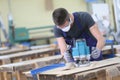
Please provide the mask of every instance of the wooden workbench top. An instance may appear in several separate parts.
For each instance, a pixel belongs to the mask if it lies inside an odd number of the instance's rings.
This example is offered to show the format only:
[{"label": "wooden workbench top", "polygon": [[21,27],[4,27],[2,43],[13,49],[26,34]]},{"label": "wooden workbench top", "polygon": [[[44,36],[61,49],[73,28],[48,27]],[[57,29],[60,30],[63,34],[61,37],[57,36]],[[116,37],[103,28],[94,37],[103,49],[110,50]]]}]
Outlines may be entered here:
[{"label": "wooden workbench top", "polygon": [[50,48],[41,49],[33,50],[22,52],[20,52],[12,54],[6,55],[2,55],[0,56],[0,60],[7,59],[11,58],[20,57],[31,55],[39,53],[42,53],[52,51],[57,49],[55,48],[50,47]]},{"label": "wooden workbench top", "polygon": [[108,66],[115,64],[119,64],[120,62],[120,58],[118,57],[114,57],[116,58],[107,59],[105,60],[92,62],[90,66],[84,67],[80,67],[68,70],[65,70],[65,67],[62,67],[50,70],[40,73],[40,74],[45,75],[53,75],[58,76],[69,75],[77,73],[91,70],[103,67]]},{"label": "wooden workbench top", "polygon": [[[0,67],[0,71],[5,71],[10,72],[14,71],[12,72],[16,71],[20,71],[20,68],[22,70],[24,70],[26,66],[27,67],[37,64],[35,63],[44,63],[52,60],[57,60],[62,58],[62,56],[60,55],[55,55],[57,56],[52,56],[41,58],[29,60],[15,63],[7,64],[1,65]],[[43,65],[44,65],[45,64],[43,64]],[[18,68],[19,68],[19,69],[18,69]]]}]

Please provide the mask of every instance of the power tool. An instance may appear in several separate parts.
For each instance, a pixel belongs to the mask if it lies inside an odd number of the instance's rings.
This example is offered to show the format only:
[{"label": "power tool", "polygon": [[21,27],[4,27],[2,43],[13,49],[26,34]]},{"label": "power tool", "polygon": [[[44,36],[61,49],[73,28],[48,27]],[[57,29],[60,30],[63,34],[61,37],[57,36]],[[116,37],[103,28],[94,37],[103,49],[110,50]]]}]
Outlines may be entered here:
[{"label": "power tool", "polygon": [[90,50],[88,46],[86,44],[86,40],[84,39],[78,39],[77,41],[76,39],[75,45],[76,46],[72,48],[72,55],[76,64],[77,67],[83,66],[87,66],[90,65]]}]

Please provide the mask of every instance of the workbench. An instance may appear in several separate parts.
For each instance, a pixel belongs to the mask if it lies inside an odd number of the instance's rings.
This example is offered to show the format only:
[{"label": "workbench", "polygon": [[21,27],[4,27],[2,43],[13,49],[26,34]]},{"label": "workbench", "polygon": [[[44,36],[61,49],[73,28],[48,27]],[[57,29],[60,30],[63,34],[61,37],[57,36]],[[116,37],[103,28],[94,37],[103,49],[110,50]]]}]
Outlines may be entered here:
[{"label": "workbench", "polygon": [[[0,66],[0,72],[5,72],[7,73],[3,75],[5,79],[6,80],[12,80],[13,77],[12,77],[8,79],[8,75],[12,75],[12,74],[16,73],[16,80],[23,80],[21,77],[22,73],[23,72],[31,70],[35,68],[46,66],[50,64],[53,64],[59,62],[59,58],[60,60],[62,56],[60,55],[56,55],[58,56],[53,56],[41,58],[29,60],[16,63],[7,64],[3,65]],[[23,79],[25,80],[27,79]]]},{"label": "workbench", "polygon": [[49,48],[53,46],[55,44],[47,44],[49,45],[44,45],[32,46],[28,47],[21,45],[16,46],[14,47],[10,47],[12,48],[5,47],[5,50],[0,50],[0,55],[5,55],[12,54],[20,52],[22,52],[30,50],[40,49]]},{"label": "workbench", "polygon": [[[102,51],[108,51],[109,50],[111,51],[111,46],[106,46],[102,49]],[[30,71],[24,72],[25,75],[30,79],[32,78]],[[114,49],[116,50],[116,49],[120,49],[120,45],[114,45],[113,47],[114,47]],[[107,54],[110,54],[111,52],[110,53],[107,53]],[[118,53],[120,53],[120,51]],[[115,51],[116,52],[116,51]],[[105,53],[106,54],[106,53]]]},{"label": "workbench", "polygon": [[[114,57],[116,58],[107,59],[105,60],[92,62],[90,66],[86,67],[80,67],[68,70],[65,69],[65,67],[61,67],[50,70],[48,70],[40,73],[39,72],[37,76],[38,80],[120,80],[120,58],[118,57]],[[29,72],[25,72],[23,73],[27,75],[27,79],[29,80],[33,80],[33,78],[30,71]]]},{"label": "workbench", "polygon": [[[53,64],[51,63],[54,62],[52,63],[57,63],[57,61],[62,57],[60,56],[56,56],[58,57],[51,58],[51,60],[50,59],[49,57],[42,59],[43,58],[38,59],[34,59],[20,62],[7,64],[1,65],[0,69],[1,68],[0,72],[1,71],[4,72],[8,72],[3,76],[8,76],[8,74],[11,75],[12,74],[16,74],[17,76],[17,78],[15,79],[19,80],[23,80],[23,78],[20,76],[23,75],[22,72],[25,72],[26,75],[30,75],[30,76],[27,77],[31,79],[32,78],[33,79],[31,75],[30,73],[30,69],[31,70],[35,68],[38,68],[39,66],[39,68],[49,64]],[[112,48],[109,46],[108,47],[104,47],[103,51],[104,50],[108,50]],[[45,75],[43,74],[39,74],[40,77],[38,78],[41,78]],[[120,46],[117,45],[113,47],[117,48]],[[27,80],[25,76],[24,79],[24,80]],[[7,79],[3,79],[6,80],[11,80],[9,79],[5,78]],[[51,62],[50,62],[48,61],[53,61]],[[103,68],[102,71],[104,71]],[[43,48],[42,50],[44,51]],[[88,72],[87,70],[86,73]],[[11,79],[13,78],[12,76]]]},{"label": "workbench", "polygon": [[41,49],[33,50],[22,52],[15,53],[13,54],[5,55],[1,55],[0,57],[1,65],[4,64],[6,64],[14,62],[14,61],[17,62],[22,60],[22,61],[31,59],[40,57],[44,57],[44,55],[47,56],[54,55],[55,51],[59,50],[57,48],[53,48],[51,47],[49,48]]},{"label": "workbench", "polygon": [[[18,71],[19,70],[18,73],[17,74],[21,73],[19,71],[22,71],[20,70],[19,69],[24,68],[21,70],[26,69],[28,70],[29,68],[29,70],[34,68],[32,67],[36,68],[35,67],[31,62],[34,62],[34,64],[36,60],[34,61],[35,60],[31,61],[28,61],[32,59],[38,58],[50,56],[54,55],[55,52],[58,51],[58,48],[52,47],[46,47],[48,48],[44,48],[32,50],[23,52],[20,52],[12,54],[6,55],[2,55],[0,56],[1,66],[5,65],[6,64],[7,65],[8,63],[7,69],[5,66],[4,71],[2,68],[1,72],[2,70],[1,75],[5,76],[4,77],[3,76],[4,80],[10,80],[6,78],[8,78],[7,75],[11,69],[12,70],[16,69],[16,67],[13,66],[18,66],[16,65],[20,66],[20,67],[17,67]],[[31,63],[31,65],[27,65],[27,66],[28,67],[24,66],[21,67],[20,65],[22,63],[24,63],[24,65],[28,64],[26,63]],[[17,62],[22,62],[19,64],[20,63],[16,64]],[[10,63],[16,63],[14,65]],[[26,60],[29,60],[25,62],[24,61]],[[14,72],[13,70],[12,73]],[[14,67],[11,67],[12,66]]]},{"label": "workbench", "polygon": [[[65,67],[59,67],[59,68],[56,68],[51,70],[47,70],[47,71],[45,71],[38,74],[38,80],[120,80],[120,72],[119,72],[119,69],[120,69],[120,58],[119,57],[115,57],[116,58],[106,59],[106,60],[102,60],[102,61],[91,62],[90,66],[87,66],[87,67],[78,67],[78,68],[74,68],[74,69],[66,70]],[[115,77],[115,79],[110,79],[111,76],[114,76]],[[118,72],[114,72],[114,70],[113,69],[117,69],[118,70]],[[110,72],[113,72],[118,74],[113,75]],[[107,75],[107,71],[110,71],[108,72],[109,75]],[[117,76],[117,79],[116,79]],[[119,72],[119,74],[118,73]],[[113,71],[112,71],[113,70]],[[113,77],[112,77],[113,78]]]}]

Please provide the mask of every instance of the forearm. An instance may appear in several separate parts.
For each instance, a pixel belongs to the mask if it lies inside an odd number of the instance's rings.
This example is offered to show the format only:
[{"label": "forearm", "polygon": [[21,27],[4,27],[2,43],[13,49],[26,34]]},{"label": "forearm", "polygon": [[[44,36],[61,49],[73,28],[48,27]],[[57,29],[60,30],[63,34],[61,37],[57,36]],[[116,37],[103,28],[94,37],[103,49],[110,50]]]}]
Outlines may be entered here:
[{"label": "forearm", "polygon": [[103,48],[105,44],[105,40],[103,36],[102,38],[101,38],[97,40],[97,44],[96,47],[101,50],[103,49],[101,48]]},{"label": "forearm", "polygon": [[64,55],[64,52],[68,51],[67,50],[67,46],[63,38],[57,38],[59,49],[60,47],[60,51],[61,55]]},{"label": "forearm", "polygon": [[67,50],[67,45],[63,37],[59,37],[61,38],[57,38],[58,43],[60,50],[61,54],[64,58],[67,63],[72,62],[74,62],[74,60],[71,53],[70,54],[68,50],[67,52],[68,48]]},{"label": "forearm", "polygon": [[92,34],[97,40],[97,42],[96,47],[101,50],[104,46],[105,44],[105,40],[103,36],[99,30],[97,26],[97,24],[94,24],[90,29],[90,31]]}]

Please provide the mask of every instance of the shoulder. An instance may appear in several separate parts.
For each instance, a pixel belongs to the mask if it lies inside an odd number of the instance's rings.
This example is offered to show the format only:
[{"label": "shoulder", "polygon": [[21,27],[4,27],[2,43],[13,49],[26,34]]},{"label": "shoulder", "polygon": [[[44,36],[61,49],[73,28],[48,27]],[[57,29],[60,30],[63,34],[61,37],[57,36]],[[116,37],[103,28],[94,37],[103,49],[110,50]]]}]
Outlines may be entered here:
[{"label": "shoulder", "polygon": [[83,20],[84,19],[86,19],[92,16],[87,12],[74,12],[73,14],[75,17],[75,15],[79,17],[79,18]]},{"label": "shoulder", "polygon": [[58,29],[55,25],[53,29],[53,30],[55,34],[62,33],[62,30]]},{"label": "shoulder", "polygon": [[79,18],[79,19],[81,22],[83,26],[88,27],[89,27],[89,28],[95,24],[94,20],[93,19],[89,13],[87,12],[77,12],[73,13],[76,14]]},{"label": "shoulder", "polygon": [[58,29],[55,25],[53,28],[54,31],[60,31],[60,29]]},{"label": "shoulder", "polygon": [[59,29],[55,26],[53,29],[54,34],[56,38],[64,36],[63,35],[62,30]]},{"label": "shoulder", "polygon": [[81,17],[87,17],[91,15],[87,12],[77,12],[77,14]]}]

